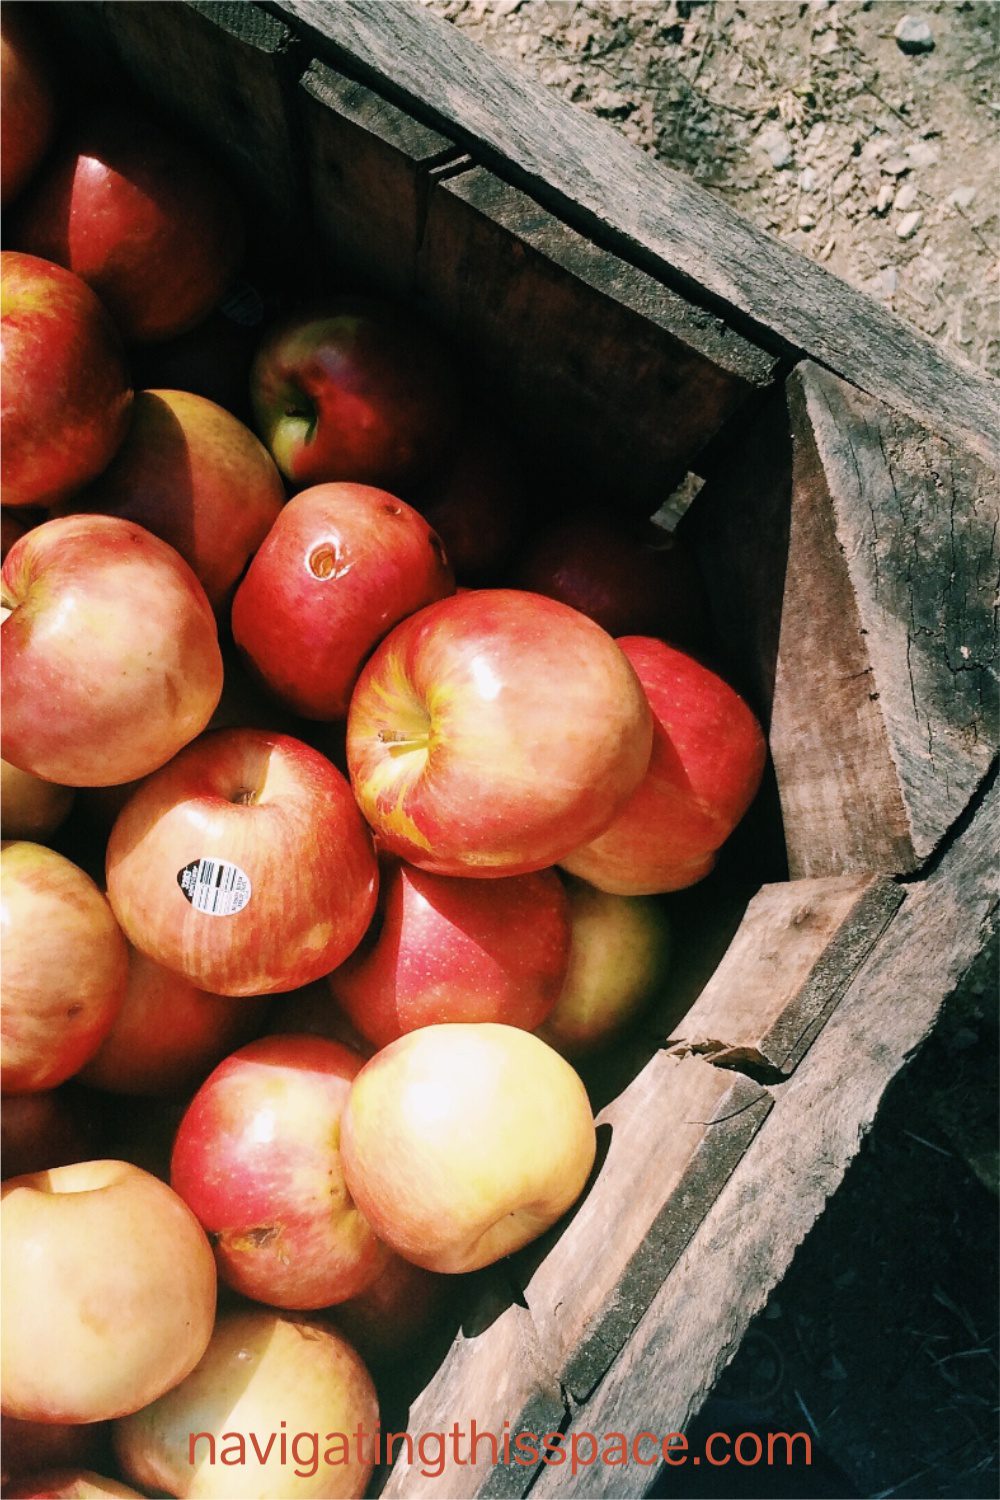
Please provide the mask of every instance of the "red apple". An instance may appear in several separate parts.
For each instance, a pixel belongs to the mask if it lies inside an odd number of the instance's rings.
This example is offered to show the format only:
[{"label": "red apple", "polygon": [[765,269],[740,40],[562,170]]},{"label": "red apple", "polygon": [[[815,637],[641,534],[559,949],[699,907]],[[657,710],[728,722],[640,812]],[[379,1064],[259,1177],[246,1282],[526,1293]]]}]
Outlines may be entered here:
[{"label": "red apple", "polygon": [[139,1410],[176,1384],[197,1364],[208,1342],[215,1314],[216,1278],[211,1249],[193,1214],[173,1191],[151,1175],[124,1162],[95,1160],[5,1182],[2,1209],[2,1340],[5,1412],[27,1420],[88,1423]]},{"label": "red apple", "polygon": [[4,842],[0,862],[0,929],[3,933],[2,1016],[3,1055],[0,1076],[4,1092],[34,1092],[51,1089],[75,1073],[92,1056],[109,1030],[124,996],[127,964],[125,944],[106,899],[86,874],[62,855],[35,843]]},{"label": "red apple", "polygon": [[4,1492],[12,1500],[95,1500],[99,1497],[133,1497],[137,1500],[143,1500],[139,1492],[115,1480],[106,1478],[90,1470],[78,1469],[52,1470],[22,1478]]},{"label": "red apple", "polygon": [[16,515],[5,507],[0,513],[0,563],[4,560],[13,545],[30,527],[24,523],[27,518],[23,515]]},{"label": "red apple", "polygon": [[363,662],[391,627],[416,610],[453,592],[454,580],[439,539],[416,511],[386,491],[359,484],[322,484],[298,494],[286,505],[253,560],[235,596],[232,615],[233,637],[270,690],[297,713],[315,719],[343,718]]},{"label": "red apple", "polygon": [[582,1082],[569,1064],[536,1036],[517,1028],[486,1023],[429,1026],[405,1035],[372,1057],[354,1080],[342,1122],[341,1145],[346,1182],[352,1197],[378,1236],[396,1253],[429,1270],[451,1273],[471,1271],[508,1255],[548,1229],[581,1194],[595,1159],[595,1133],[591,1108]]},{"label": "red apple", "polygon": [[297,314],[278,324],[262,342],[251,372],[251,395],[257,427],[283,473],[298,486],[346,480],[394,489],[423,479],[441,460],[457,427],[459,406],[456,377],[436,335],[413,322],[409,314],[391,305],[356,297],[344,297],[314,315]]},{"label": "red apple", "polygon": [[5,206],[19,193],[35,171],[50,142],[55,120],[53,93],[44,55],[25,13],[25,7],[6,4],[0,19],[0,202]]},{"label": "red apple", "polygon": [[222,1280],[243,1295],[284,1308],[317,1309],[359,1294],[377,1278],[385,1264],[385,1252],[346,1192],[339,1150],[341,1119],[351,1082],[365,1060],[345,1047],[318,1037],[289,1035],[263,1038],[226,1057],[195,1094],[178,1130],[171,1162],[171,1182],[212,1238]]},{"label": "red apple", "polygon": [[363,1292],[333,1309],[334,1321],[370,1367],[383,1368],[408,1359],[418,1341],[424,1339],[444,1306],[449,1285],[447,1278],[425,1270],[393,1254],[387,1254],[385,1266],[378,1278]]},{"label": "red apple", "polygon": [[157,962],[184,975],[195,985],[221,995],[261,995],[297,987],[330,972],[356,948],[374,912],[378,874],[372,843],[342,775],[321,754],[287,735],[235,728],[206,734],[140,787],[117,818],[107,849],[108,895],[128,940]]},{"label": "red apple", "polygon": [[216,610],[226,602],[254,552],[268,534],[284,503],[284,488],[270,455],[254,434],[235,417],[211,401],[183,391],[149,390],[136,393],[129,431],[110,466],[93,485],[64,504],[61,512],[94,512],[119,516],[141,525],[173,546],[192,568]]},{"label": "red apple", "polygon": [[74,789],[43,780],[0,759],[0,829],[4,838],[22,838],[42,840],[56,831],[68,815],[74,799]]},{"label": "red apple", "polygon": [[58,1089],[28,1094],[6,1094],[0,1114],[0,1160],[5,1178],[40,1172],[86,1159],[93,1155],[90,1132],[76,1096],[68,1097],[66,1091]]},{"label": "red apple", "polygon": [[4,506],[49,506],[73,493],[105,469],[125,434],[132,398],[120,337],[106,311],[89,287],[67,269],[31,255],[4,250],[0,255],[0,277],[3,286],[1,359],[3,444],[0,468]]},{"label": "red apple", "polygon": [[118,104],[106,104],[78,117],[64,133],[41,172],[20,202],[11,236],[18,247],[67,267],[89,284],[104,302],[128,341],[167,339],[197,324],[218,302],[234,278],[243,254],[243,225],[239,206],[223,178],[196,152],[147,118]]},{"label": "red apple", "polygon": [[563,1054],[573,1056],[589,1052],[614,1040],[661,991],[667,979],[671,946],[668,920],[662,905],[651,898],[616,896],[599,891],[582,881],[568,880],[572,941],[568,972],[557,1002],[537,1034]]},{"label": "red apple", "polygon": [[102,786],[136,779],[162,765],[205,727],[220,697],[223,672],[214,616],[200,583],[174,549],[130,521],[105,516],[69,516],[46,522],[16,543],[3,566],[3,603],[12,613],[3,621],[2,757],[40,777],[70,786]]},{"label": "red apple", "polygon": [[216,1064],[235,1047],[247,1041],[262,1021],[264,1004],[210,994],[196,988],[182,976],[159,965],[131,946],[128,955],[128,979],[122,1004],[106,1038],[79,1075],[81,1083],[118,1093],[143,1095],[180,1094],[196,1088]]},{"label": "red apple", "polygon": [[419,1027],[435,1023],[495,1021],[532,1031],[544,1020],[559,996],[568,965],[570,936],[567,899],[559,878],[551,870],[486,882],[439,876],[404,865],[392,867],[383,878],[383,919],[377,936],[330,976],[330,988],[351,1023],[378,1048]]},{"label": "red apple", "polygon": [[507,441],[491,428],[481,425],[463,433],[451,462],[423,486],[412,502],[440,536],[456,576],[466,583],[481,583],[494,579],[514,548],[524,524],[527,508],[526,480]]},{"label": "red apple", "polygon": [[564,868],[602,890],[619,895],[644,895],[684,888],[703,878],[714,866],[717,851],[746,812],[759,787],[766,758],[766,743],[757,719],[741,697],[706,666],[663,642],[646,637],[627,637],[618,642],[640,677],[656,719],[652,752],[647,775],[612,824],[600,836],[560,860]]},{"label": "red apple", "polygon": [[114,1445],[124,1473],[146,1490],[217,1500],[238,1496],[240,1500],[360,1500],[374,1466],[373,1451],[380,1412],[374,1387],[361,1359],[342,1336],[321,1321],[257,1309],[221,1315],[205,1356],[190,1376],[166,1396],[115,1426]]},{"label": "red apple", "polygon": [[708,626],[704,590],[693,556],[679,539],[649,524],[628,526],[605,514],[594,512],[554,520],[535,534],[522,553],[512,575],[516,585],[563,601],[588,615],[615,637],[637,634],[662,636],[692,648],[702,643]]},{"label": "red apple", "polygon": [[375,1049],[348,1020],[331,995],[329,984],[323,979],[285,994],[274,996],[266,1030],[268,1034],[278,1035],[292,1033],[318,1036],[345,1046],[366,1059],[372,1055]]},{"label": "red apple", "polygon": [[486,877],[518,874],[546,867],[607,827],[644,775],[649,759],[652,727],[649,707],[632,667],[609,636],[577,611],[541,596],[507,590],[479,590],[441,601],[404,620],[381,644],[361,674],[349,709],[347,755],[357,802],[387,851],[434,873]]}]

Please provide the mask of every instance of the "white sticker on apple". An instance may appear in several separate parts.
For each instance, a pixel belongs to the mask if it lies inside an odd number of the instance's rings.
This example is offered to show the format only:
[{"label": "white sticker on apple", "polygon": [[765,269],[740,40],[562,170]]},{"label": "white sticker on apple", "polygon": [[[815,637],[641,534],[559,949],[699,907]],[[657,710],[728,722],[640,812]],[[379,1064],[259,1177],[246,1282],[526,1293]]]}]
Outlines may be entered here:
[{"label": "white sticker on apple", "polygon": [[249,902],[252,892],[251,880],[240,867],[228,861],[208,858],[202,858],[191,862],[178,872],[177,881],[184,896],[198,912],[215,916],[229,916],[241,911]]}]

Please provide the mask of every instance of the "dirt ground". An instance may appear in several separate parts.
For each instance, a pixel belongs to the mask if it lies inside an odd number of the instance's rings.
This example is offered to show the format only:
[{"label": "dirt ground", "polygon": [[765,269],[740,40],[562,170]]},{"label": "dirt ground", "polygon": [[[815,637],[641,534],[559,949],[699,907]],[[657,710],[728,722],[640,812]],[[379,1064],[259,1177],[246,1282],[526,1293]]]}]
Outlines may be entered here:
[{"label": "dirt ground", "polygon": [[[873,0],[602,0],[422,0],[471,36],[721,194],[755,222],[883,301],[961,358],[995,371],[1000,361],[998,246],[1000,4]],[[996,1438],[997,1356],[996,971],[975,974],[948,1007],[935,1035],[894,1086],[848,1177],[726,1372],[716,1394],[791,1431],[806,1429],[846,1477],[842,1488],[821,1489],[807,1477],[725,1473],[725,1491],[671,1478],[670,1497],[828,1494],[882,1497],[992,1497],[998,1493]],[[922,52],[902,51],[894,32],[904,16],[925,26]]]},{"label": "dirt ground", "polygon": [[[810,0],[423,0],[428,7],[582,107],[610,121],[633,141],[712,188],[759,225],[878,298],[961,357],[996,371],[1000,363],[997,254],[1000,165],[998,58],[1000,7],[994,0],[910,0]],[[904,16],[925,24],[933,48],[915,53],[902,51],[893,33]]]}]

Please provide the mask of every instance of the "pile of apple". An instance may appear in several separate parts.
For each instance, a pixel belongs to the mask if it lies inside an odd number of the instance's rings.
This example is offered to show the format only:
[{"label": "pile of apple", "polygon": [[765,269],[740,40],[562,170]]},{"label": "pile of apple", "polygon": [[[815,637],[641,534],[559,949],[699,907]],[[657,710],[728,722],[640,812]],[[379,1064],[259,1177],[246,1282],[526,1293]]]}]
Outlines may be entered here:
[{"label": "pile of apple", "polygon": [[[250,335],[221,310],[245,254],[241,208],[211,167],[157,123],[120,104],[86,106],[58,125],[43,55],[15,7],[3,16],[3,177],[9,246],[3,257],[3,1059],[3,1399],[11,1496],[136,1494],[86,1469],[112,1421],[115,1459],[127,1481],[169,1495],[361,1496],[372,1464],[362,1453],[305,1477],[277,1449],[249,1448],[239,1469],[189,1460],[190,1433],[355,1432],[379,1421],[369,1364],[404,1345],[451,1276],[493,1263],[550,1229],[587,1186],[596,1138],[586,1088],[568,1059],[617,1037],[664,980],[668,940],[661,894],[701,880],[756,793],[766,752],[757,721],[740,697],[682,644],[704,634],[696,573],[679,545],[630,532],[603,515],[547,516],[508,435],[469,416],[454,355],[407,310],[336,291]],[[107,1160],[79,1124],[99,1092],[178,1102],[167,1185],[126,1142]]]}]

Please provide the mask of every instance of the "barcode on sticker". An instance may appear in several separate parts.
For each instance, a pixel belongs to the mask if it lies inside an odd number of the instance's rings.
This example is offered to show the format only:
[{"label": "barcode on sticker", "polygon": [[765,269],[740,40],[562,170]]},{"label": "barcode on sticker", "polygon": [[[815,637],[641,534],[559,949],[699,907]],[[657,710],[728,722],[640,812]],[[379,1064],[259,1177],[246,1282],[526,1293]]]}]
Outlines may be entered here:
[{"label": "barcode on sticker", "polygon": [[208,858],[202,858],[191,862],[178,872],[177,881],[182,893],[197,911],[214,916],[228,916],[241,911],[250,900],[252,889],[250,879],[240,867],[228,861]]}]

